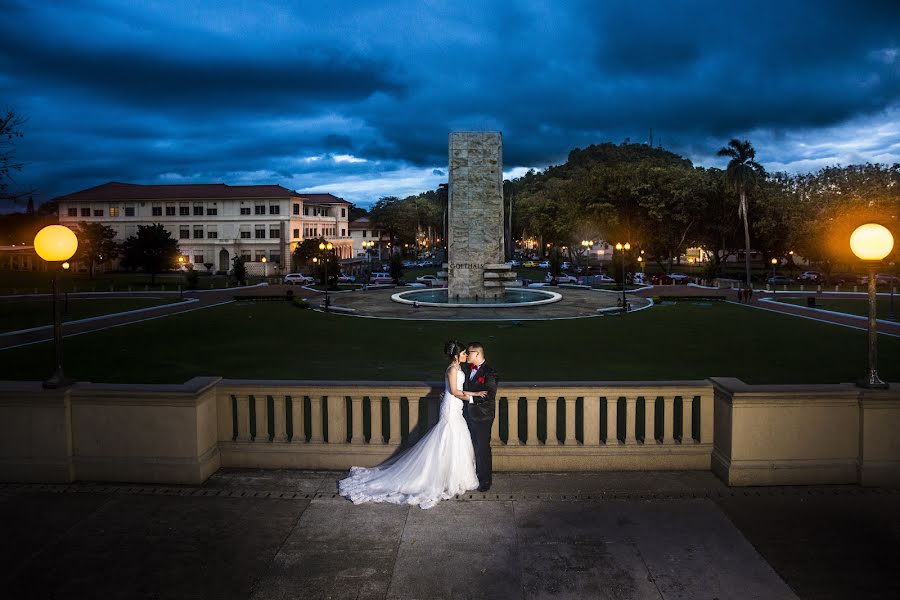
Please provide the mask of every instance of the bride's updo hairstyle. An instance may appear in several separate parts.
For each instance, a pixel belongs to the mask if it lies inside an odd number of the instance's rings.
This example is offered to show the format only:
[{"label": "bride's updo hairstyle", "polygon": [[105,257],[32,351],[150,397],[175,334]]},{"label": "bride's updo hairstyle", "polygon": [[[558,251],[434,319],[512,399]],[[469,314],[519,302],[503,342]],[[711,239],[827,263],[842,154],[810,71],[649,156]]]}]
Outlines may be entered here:
[{"label": "bride's updo hairstyle", "polygon": [[444,350],[445,355],[452,360],[467,348],[463,343],[457,340],[452,340],[445,343]]}]

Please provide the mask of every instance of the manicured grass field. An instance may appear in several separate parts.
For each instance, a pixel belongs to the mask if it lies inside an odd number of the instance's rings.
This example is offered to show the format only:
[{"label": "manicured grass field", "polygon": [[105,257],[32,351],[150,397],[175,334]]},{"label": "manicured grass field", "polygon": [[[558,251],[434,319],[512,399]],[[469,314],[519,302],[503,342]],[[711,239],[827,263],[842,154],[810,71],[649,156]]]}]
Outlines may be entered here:
[{"label": "manicured grass field", "polygon": [[[868,316],[868,298],[823,298],[825,299],[816,298],[816,307],[831,311],[863,316]],[[876,310],[878,319],[887,319],[889,314],[890,302],[890,298],[879,296],[877,300]],[[807,302],[806,298],[791,298],[782,300],[783,302],[797,305],[806,306]],[[894,308],[895,316],[900,315],[900,294],[894,300]]]},{"label": "manicured grass field", "polygon": [[[488,357],[506,381],[679,380],[731,375],[752,383],[850,382],[864,375],[866,364],[866,336],[864,332],[725,303],[673,303],[623,316],[540,322],[424,322],[370,319],[318,313],[293,307],[290,303],[244,302],[65,339],[66,373],[78,379],[99,382],[182,382],[198,374],[238,378],[438,381],[445,365],[440,349],[447,339],[484,342]],[[41,380],[50,374],[52,345],[40,344],[0,352],[0,379]],[[900,339],[880,336],[880,373],[885,380],[900,381]]]},{"label": "manicured grass field", "polygon": [[[69,298],[67,302],[63,301],[61,308],[62,318],[64,322],[170,303],[178,300],[178,298]],[[22,300],[0,302],[0,332],[5,332],[52,324],[53,320],[51,299],[22,299]]]},{"label": "manicured grass field", "polygon": [[[78,291],[82,292],[101,291],[128,291],[129,287],[135,291],[143,291],[147,285],[150,290],[176,290],[180,284],[187,290],[184,274],[166,273],[157,275],[152,285],[150,276],[140,273],[122,273],[96,274],[92,280],[86,273],[71,273],[67,272],[60,275],[61,291]],[[0,277],[0,295],[19,294],[46,293],[51,291],[52,274],[48,272],[18,271],[3,271]],[[210,289],[211,285],[216,288],[225,287],[227,278],[223,276],[201,274],[198,281],[198,289]],[[257,283],[261,278],[253,278],[252,283]]]}]

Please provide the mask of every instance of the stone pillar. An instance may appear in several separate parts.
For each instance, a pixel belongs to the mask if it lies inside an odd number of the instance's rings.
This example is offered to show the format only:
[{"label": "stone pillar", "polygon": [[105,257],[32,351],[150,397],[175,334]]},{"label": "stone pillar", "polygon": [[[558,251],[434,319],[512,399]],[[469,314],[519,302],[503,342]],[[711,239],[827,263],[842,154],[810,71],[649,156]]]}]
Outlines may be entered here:
[{"label": "stone pillar", "polygon": [[656,399],[655,397],[645,396],[644,399],[645,417],[644,422],[644,438],[643,442],[645,445],[655,443],[655,413]]},{"label": "stone pillar", "polygon": [[274,433],[273,442],[279,442],[283,443],[288,441],[286,434],[286,421],[285,398],[280,395],[273,397],[273,403],[274,409],[273,413],[274,423]]},{"label": "stone pillar", "polygon": [[322,403],[322,396],[310,396],[311,410],[311,435],[309,443],[316,444],[324,443]]},{"label": "stone pillar", "polygon": [[606,401],[607,424],[606,445],[613,445],[618,444],[618,398],[611,397],[607,397]]},{"label": "stone pillar", "polygon": [[371,432],[370,444],[385,445],[385,440],[383,434],[382,409],[382,398],[374,396],[370,398]]},{"label": "stone pillar", "polygon": [[508,419],[508,434],[507,445],[514,446],[522,445],[519,436],[519,417],[518,413],[519,401],[519,397],[510,397],[507,399]]},{"label": "stone pillar", "polygon": [[502,140],[500,132],[452,132],[449,137],[448,258],[448,294],[450,298],[503,297],[503,286],[485,287],[485,266],[504,263],[504,207],[502,185]]},{"label": "stone pillar", "polygon": [[595,446],[600,444],[600,399],[597,397],[589,397],[585,396],[583,400],[583,444]]},{"label": "stone pillar", "polygon": [[390,436],[388,442],[391,445],[399,445],[401,442],[400,417],[401,413],[400,400],[399,396],[392,396],[388,398],[389,404],[389,426]]},{"label": "stone pillar", "polygon": [[259,396],[261,397],[254,397],[255,421],[254,441],[269,441],[268,426],[268,422],[267,397]]},{"label": "stone pillar", "polygon": [[292,443],[306,443],[306,438],[304,412],[304,400],[303,396],[295,397],[287,396],[291,403]]},{"label": "stone pillar", "polygon": [[554,398],[546,397],[546,438],[545,445],[552,446],[561,445],[558,439],[557,424],[557,412],[558,398],[554,397]]},{"label": "stone pillar", "polygon": [[675,443],[674,428],[674,397],[668,396],[664,398],[663,436],[663,443],[671,445]]},{"label": "stone pillar", "polygon": [[526,440],[526,445],[536,446],[541,444],[537,434],[537,397],[526,397],[526,421],[527,425]]},{"label": "stone pillar", "polygon": [[637,396],[626,396],[626,413],[624,439],[624,445],[636,445],[636,437],[635,433],[636,429],[636,410]]}]

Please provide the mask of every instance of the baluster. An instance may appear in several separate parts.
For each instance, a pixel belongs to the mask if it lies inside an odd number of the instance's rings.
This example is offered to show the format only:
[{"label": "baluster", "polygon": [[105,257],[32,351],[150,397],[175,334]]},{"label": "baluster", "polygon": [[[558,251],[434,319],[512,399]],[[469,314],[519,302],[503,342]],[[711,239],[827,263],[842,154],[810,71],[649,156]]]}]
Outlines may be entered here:
[{"label": "baluster", "polygon": [[292,427],[292,443],[306,443],[306,438],[304,412],[304,401],[303,396],[297,398],[289,397],[291,403]]},{"label": "baluster", "polygon": [[273,442],[278,442],[283,443],[287,442],[286,428],[285,401],[284,397],[280,395],[273,397],[273,407],[274,429]]},{"label": "baluster", "polygon": [[647,445],[655,443],[655,407],[656,403],[655,399],[645,395],[644,400],[645,413],[644,432],[644,437],[643,444]]},{"label": "baluster", "polygon": [[311,410],[311,434],[310,443],[317,444],[321,444],[325,442],[324,438],[323,427],[322,400],[322,396],[310,396]]},{"label": "baluster", "polygon": [[675,444],[674,419],[674,397],[664,397],[663,444]]},{"label": "baluster", "polygon": [[559,445],[559,442],[557,432],[557,409],[558,399],[554,398],[546,398],[547,434],[545,445]]},{"label": "baluster", "polygon": [[600,402],[598,397],[583,397],[583,444],[595,446],[600,444]]},{"label": "baluster", "polygon": [[618,438],[618,398],[607,397],[606,408],[607,420],[607,434],[605,443],[608,445],[614,445],[619,443]]},{"label": "baluster", "polygon": [[495,399],[495,417],[492,422],[491,435],[490,446],[498,446],[502,445],[502,441],[499,434],[499,411],[500,399]]},{"label": "baluster", "polygon": [[576,397],[565,397],[565,420],[566,424],[565,441],[565,445],[577,445],[575,418],[576,414]]},{"label": "baluster", "polygon": [[693,397],[683,396],[682,399],[682,412],[683,416],[682,425],[682,443],[694,443],[693,434]]},{"label": "baluster", "polygon": [[327,404],[328,434],[327,443],[332,444],[345,444],[347,440],[347,417],[346,400],[343,395],[331,395],[324,397]]},{"label": "baluster", "polygon": [[635,433],[636,427],[636,409],[637,397],[633,396],[626,396],[626,416],[624,441],[625,445],[635,445],[637,441]]},{"label": "baluster", "polygon": [[238,432],[237,441],[244,442],[250,442],[250,437],[249,427],[250,423],[249,412],[250,397],[239,397],[237,400],[237,416]]},{"label": "baluster", "polygon": [[389,428],[390,436],[388,442],[388,444],[395,446],[401,444],[400,417],[400,398],[395,396],[391,396],[388,398],[389,402]]},{"label": "baluster", "polygon": [[698,436],[696,441],[699,443],[709,443],[713,437],[713,416],[712,412],[713,408],[712,397],[699,395],[693,400],[698,403],[697,408],[698,417],[699,421],[698,426]]},{"label": "baluster", "polygon": [[507,445],[514,446],[518,446],[522,445],[521,441],[519,438],[519,417],[518,413],[519,401],[518,397],[507,398],[508,426],[508,434]]},{"label": "baluster", "polygon": [[539,445],[540,443],[537,432],[537,397],[526,397],[526,418],[527,424],[526,445]]},{"label": "baluster", "polygon": [[381,396],[370,397],[371,433],[370,444],[381,445],[385,445],[385,440],[383,434],[382,403]]},{"label": "baluster", "polygon": [[362,396],[354,396],[351,398],[352,410],[352,431],[351,444],[364,444],[365,440],[363,428],[363,400]]},{"label": "baluster", "polygon": [[409,422],[408,439],[408,443],[411,444],[415,443],[419,439],[420,406],[419,397],[414,397],[412,398],[407,398]]},{"label": "baluster", "polygon": [[427,421],[422,431],[427,431],[437,423],[439,419],[440,403],[441,398],[429,397],[426,400]]},{"label": "baluster", "polygon": [[254,397],[255,416],[256,422],[254,441],[269,441],[268,430],[268,422],[267,397]]}]

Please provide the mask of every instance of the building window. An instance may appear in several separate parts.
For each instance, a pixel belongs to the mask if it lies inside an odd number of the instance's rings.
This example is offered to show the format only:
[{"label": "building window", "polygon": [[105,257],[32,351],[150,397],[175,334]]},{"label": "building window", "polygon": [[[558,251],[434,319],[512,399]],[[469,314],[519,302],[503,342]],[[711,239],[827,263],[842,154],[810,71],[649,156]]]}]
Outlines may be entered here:
[{"label": "building window", "polygon": [[241,254],[241,260],[245,262],[250,262],[252,258],[250,253],[245,253],[247,254]]},{"label": "building window", "polygon": [[180,206],[179,209],[179,215],[182,216],[190,216],[190,207],[188,206]]},{"label": "building window", "polygon": [[346,208],[342,208],[341,211],[341,217],[346,217]]},{"label": "building window", "polygon": [[81,208],[80,212],[82,217],[90,217],[91,211],[90,213],[90,208]]},{"label": "building window", "polygon": [[68,208],[68,216],[71,217],[77,217],[78,215],[78,209],[76,208],[70,208],[72,207]]},{"label": "building window", "polygon": [[206,261],[204,261],[204,256],[201,254],[195,254],[194,259],[194,263],[201,264],[202,264]]},{"label": "building window", "polygon": [[190,237],[190,230],[186,228],[181,228],[179,231],[179,239],[189,239]]},{"label": "building window", "polygon": [[241,207],[240,210],[240,215],[250,215],[251,213],[251,211],[249,207]]},{"label": "building window", "polygon": [[261,262],[261,259],[267,255],[263,252],[257,252],[256,255],[255,262]]},{"label": "building window", "polygon": [[165,209],[166,216],[175,216],[176,214],[176,207],[174,206],[166,206]]},{"label": "building window", "polygon": [[204,232],[202,228],[194,228],[194,233],[193,237],[196,239],[202,239],[204,236]]},{"label": "building window", "polygon": [[152,206],[152,216],[162,216],[162,207],[158,206],[154,206],[153,208]]},{"label": "building window", "polygon": [[121,210],[117,207],[110,207],[109,210],[109,216],[112,217],[119,217],[120,211]]},{"label": "building window", "polygon": [[127,217],[131,217],[135,216],[135,208],[133,207],[125,207],[125,216]]},{"label": "building window", "polygon": [[250,239],[251,237],[251,232],[249,231],[240,231],[240,238],[243,239]]},{"label": "building window", "polygon": [[255,208],[255,214],[258,215],[265,215],[265,206],[263,205],[256,205]]},{"label": "building window", "polygon": [[347,229],[343,228],[341,230],[341,237],[346,237],[346,230]]},{"label": "building window", "polygon": [[293,231],[293,238],[298,238],[300,237],[299,232],[300,232],[299,228],[295,228]]},{"label": "building window", "polygon": [[304,206],[304,214],[305,216],[309,216],[309,208],[308,206]]},{"label": "building window", "polygon": [[293,214],[296,215],[300,215],[300,204],[298,203],[294,203],[293,206]]},{"label": "building window", "polygon": [[269,232],[269,237],[272,238],[280,238],[280,230],[278,229],[270,229]]},{"label": "building window", "polygon": [[367,230],[362,230],[362,237],[365,238],[367,237]]},{"label": "building window", "polygon": [[210,239],[217,239],[217,230],[211,230],[207,231],[207,238]]},{"label": "building window", "polygon": [[206,213],[209,216],[213,216],[217,215],[217,208],[213,208],[207,208]]},{"label": "building window", "polygon": [[194,205],[193,208],[193,215],[196,216],[203,216],[204,214],[204,207],[201,205]]},{"label": "building window", "polygon": [[274,264],[280,264],[281,260],[281,255],[276,253],[270,253],[268,261]]},{"label": "building window", "polygon": [[264,239],[265,237],[265,229],[255,229],[255,238],[258,239]]},{"label": "building window", "polygon": [[280,214],[280,207],[277,205],[270,205],[269,208],[269,214],[272,215]]},{"label": "building window", "polygon": [[96,217],[101,217],[105,214],[104,213],[103,209],[94,209],[93,212],[93,216]]}]

